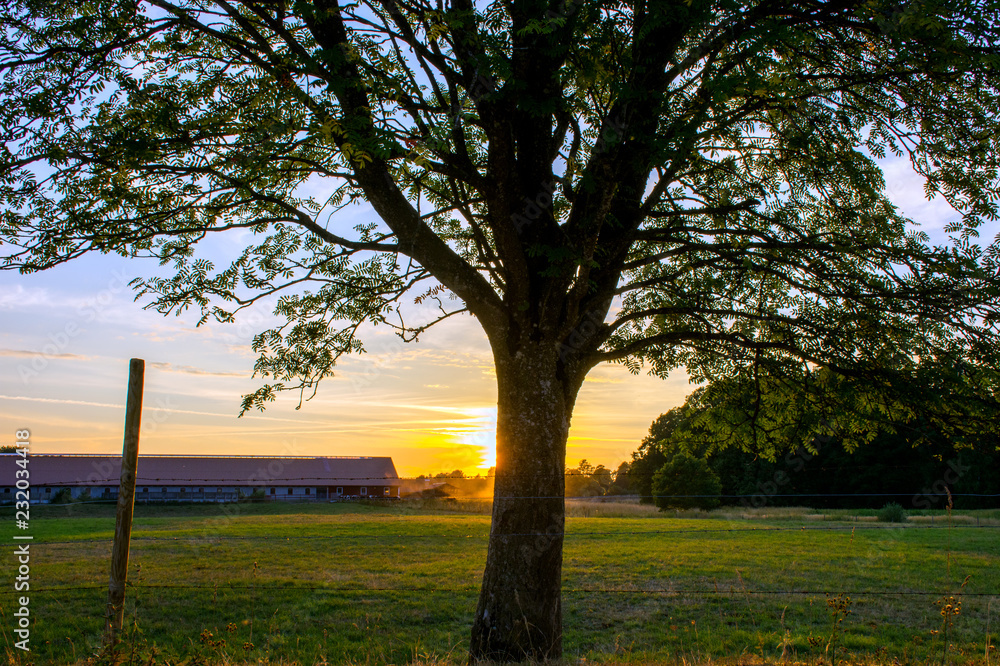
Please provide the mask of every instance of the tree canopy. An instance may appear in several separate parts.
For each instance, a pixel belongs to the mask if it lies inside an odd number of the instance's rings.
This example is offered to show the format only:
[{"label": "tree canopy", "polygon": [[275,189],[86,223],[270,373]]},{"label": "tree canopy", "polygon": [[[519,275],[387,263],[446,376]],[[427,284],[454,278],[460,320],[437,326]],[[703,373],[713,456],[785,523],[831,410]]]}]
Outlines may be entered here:
[{"label": "tree canopy", "polygon": [[[766,363],[797,368],[807,362],[857,374],[865,364],[912,366],[914,358],[991,359],[984,342],[995,330],[997,246],[977,247],[975,229],[997,216],[996,14],[979,2],[753,3],[657,3],[651,7],[598,2],[465,4],[293,2],[193,2],[100,0],[91,4],[15,2],[3,9],[3,122],[5,145],[3,236],[6,266],[35,271],[92,251],[154,257],[177,267],[173,279],[147,279],[140,287],[163,312],[194,306],[222,320],[256,300],[296,285],[277,308],[290,325],[260,335],[258,373],[278,380],[246,403],[257,407],[290,381],[308,386],[331,373],[339,354],[361,350],[358,321],[390,322],[412,336],[424,330],[401,321],[403,294],[442,301],[442,317],[470,310],[494,339],[515,324],[555,326],[581,371],[600,361],[648,362],[658,374],[683,366],[697,379],[714,379]],[[944,196],[962,215],[948,227],[958,238],[952,247],[929,248],[885,197],[883,176],[872,157],[907,156],[931,193]],[[194,248],[210,231],[248,230],[246,249],[232,265],[220,267],[198,258]],[[363,200],[376,212],[349,235],[336,232],[336,212]],[[607,302],[621,299],[613,321],[603,321]]]},{"label": "tree canopy", "polygon": [[[577,391],[593,365],[614,361],[662,375],[683,367],[694,380],[813,383],[817,369],[852,381],[863,413],[893,408],[897,382],[925,382],[929,395],[957,392],[982,411],[997,401],[998,243],[979,244],[978,230],[998,217],[1000,13],[989,0],[845,1],[508,0],[493,2],[406,0],[13,0],[0,7],[0,133],[0,233],[4,267],[32,273],[93,252],[155,258],[175,273],[138,281],[139,293],[164,314],[191,308],[222,321],[272,295],[282,323],[253,340],[262,387],[244,399],[243,409],[261,408],[283,388],[312,392],[343,354],[364,351],[358,333],[365,322],[391,326],[408,341],[446,318],[469,312],[485,330],[497,364],[498,458],[491,540],[472,643],[473,658],[557,657],[561,650],[560,577],[566,439]],[[931,195],[943,196],[956,210],[950,242],[934,245],[889,202],[878,159],[907,159]],[[244,248],[231,263],[215,266],[198,249],[216,233],[239,233]],[[437,305],[435,317],[412,320],[413,302]]]},{"label": "tree canopy", "polygon": [[651,486],[654,502],[661,510],[669,508],[679,508],[683,509],[696,508],[710,509],[721,505],[722,484],[718,476],[703,458],[696,457],[685,451],[681,451],[674,454],[652,477]]},{"label": "tree canopy", "polygon": [[566,469],[565,490],[566,497],[590,497],[603,495],[611,480],[609,471],[601,465],[595,467],[584,458],[576,468]]},{"label": "tree canopy", "polygon": [[[1000,481],[993,472],[1000,463],[1000,429],[993,418],[980,420],[977,427],[966,427],[958,437],[947,423],[927,417],[928,412],[917,403],[901,403],[908,408],[866,419],[861,430],[859,417],[841,405],[850,398],[828,391],[813,402],[801,400],[789,392],[764,398],[757,426],[752,425],[742,402],[750,390],[737,391],[731,381],[696,389],[682,406],[670,410],[653,421],[648,436],[640,443],[629,469],[629,480],[646,502],[660,503],[660,495],[712,493],[666,493],[654,488],[657,475],[679,455],[703,460],[721,482],[722,503],[750,507],[773,506],[848,507],[879,508],[891,499],[910,509],[942,508],[950,503],[959,508],[989,508],[992,496],[1000,490]],[[811,436],[809,423],[820,421],[825,434]],[[756,440],[750,435],[756,426]]]}]

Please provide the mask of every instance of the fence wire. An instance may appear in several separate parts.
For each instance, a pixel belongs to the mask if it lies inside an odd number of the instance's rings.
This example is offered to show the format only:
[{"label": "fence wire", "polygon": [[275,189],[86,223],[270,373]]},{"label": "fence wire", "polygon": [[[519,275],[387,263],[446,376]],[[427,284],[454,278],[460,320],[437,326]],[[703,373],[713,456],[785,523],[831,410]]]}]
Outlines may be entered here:
[{"label": "fence wire", "polygon": [[[450,559],[431,579],[406,574],[397,556],[404,551],[413,562],[421,562],[425,552],[445,553],[449,559],[483,553],[490,537],[488,515],[475,514],[482,523],[454,523],[455,530],[432,522],[463,513],[433,509],[448,506],[440,500],[425,500],[412,506],[429,510],[415,526],[405,526],[409,514],[387,508],[372,512],[401,521],[366,525],[363,510],[348,524],[351,532],[338,532],[341,523],[302,524],[302,533],[286,523],[259,524],[257,534],[222,533],[253,525],[254,509],[263,505],[251,503],[229,512],[218,502],[171,504],[166,518],[195,521],[183,533],[151,533],[139,526],[131,539],[133,564],[126,584],[131,621],[157,641],[172,642],[178,636],[192,644],[233,636],[253,647],[253,624],[225,633],[228,620],[257,622],[260,636],[271,631],[266,624],[280,614],[289,617],[287,630],[297,641],[306,621],[321,623],[323,634],[312,639],[325,642],[326,631],[376,636],[366,627],[383,613],[404,623],[392,631],[427,632],[429,622],[466,622],[481,588],[470,571],[476,567],[450,568],[460,559]],[[733,619],[784,635],[785,609],[798,609],[802,636],[812,626],[804,619],[810,613],[825,620],[829,604],[846,596],[865,619],[889,620],[901,608],[911,623],[914,616],[936,620],[940,599],[966,599],[963,619],[974,620],[976,631],[1000,599],[997,576],[979,577],[968,589],[943,578],[867,576],[867,567],[882,567],[880,556],[896,552],[902,534],[934,534],[927,543],[945,543],[945,535],[954,535],[956,545],[965,537],[976,545],[976,558],[996,542],[1000,553],[1000,515],[993,508],[978,517],[935,513],[935,524],[834,522],[813,524],[799,515],[794,524],[750,523],[761,511],[735,507],[733,515],[707,515],[681,524],[652,512],[616,526],[615,521],[629,516],[596,517],[555,533],[529,531],[504,536],[524,539],[564,539],[566,546],[590,553],[617,540],[639,553],[667,543],[695,544],[700,537],[720,536],[719,543],[731,543],[740,557],[733,561],[755,562],[756,552],[771,550],[792,532],[807,535],[788,539],[825,558],[824,545],[856,534],[870,543],[849,555],[856,576],[840,576],[834,564],[830,575],[812,575],[804,561],[778,576],[737,565],[714,582],[714,570],[667,573],[667,565],[631,568],[627,559],[620,560],[621,571],[591,571],[567,558],[563,605],[595,646],[611,643],[618,628],[607,629],[609,609],[641,622],[660,623],[661,631],[637,649],[661,649],[671,643],[671,624],[681,612],[685,621],[723,634]],[[39,611],[39,624],[55,622],[54,616],[77,613],[98,629],[108,586],[99,582],[113,536],[102,522],[83,538],[66,538],[64,533],[47,540],[42,529],[37,530],[30,548],[40,570],[33,571],[30,594]],[[112,504],[106,501],[53,505],[45,520],[101,515],[111,522],[107,511],[90,512],[82,504]],[[371,660],[363,651],[375,638],[355,638],[343,643],[344,661]],[[199,625],[185,636],[188,608],[200,608]],[[11,585],[0,587],[0,606],[9,607],[17,593]],[[0,561],[12,562],[12,552],[21,543],[0,543]],[[50,579],[43,568],[48,556],[65,568]],[[391,606],[418,607],[423,614],[391,615]],[[711,546],[693,548],[686,557],[711,557]],[[781,497],[846,497],[858,494],[781,495]],[[837,521],[855,520],[859,516],[837,513]],[[70,633],[46,635],[54,644]],[[206,570],[187,578],[186,567]],[[132,576],[134,564],[141,564],[143,576]],[[378,552],[365,550],[366,544],[379,543]],[[70,515],[58,506],[81,507]],[[899,494],[864,494],[861,497],[899,496]],[[698,559],[682,561],[698,569]],[[716,496],[720,498],[752,497],[750,495]],[[196,510],[186,515],[178,506]],[[295,512],[292,503],[278,504]],[[316,571],[302,569],[316,562]],[[600,505],[614,510],[615,502]]]},{"label": "fence wire", "polygon": [[[848,591],[831,589],[767,590],[740,588],[727,586],[725,589],[667,588],[635,589],[603,588],[562,588],[563,594],[679,595],[739,595],[748,594],[758,596],[810,596],[840,594],[853,597],[914,596],[942,596],[942,591],[907,591],[867,590]],[[128,582],[127,588],[135,592],[146,590],[200,590],[254,592],[262,593],[277,592],[313,592],[369,594],[382,592],[407,593],[478,594],[479,586],[459,587],[342,587],[291,585],[285,586],[263,585],[235,585],[229,584],[207,585],[153,584],[135,584]],[[35,588],[35,593],[59,593],[73,591],[107,591],[107,585],[90,585],[86,586],[63,586]],[[1000,597],[1000,590],[993,592],[960,592],[963,597]]]}]

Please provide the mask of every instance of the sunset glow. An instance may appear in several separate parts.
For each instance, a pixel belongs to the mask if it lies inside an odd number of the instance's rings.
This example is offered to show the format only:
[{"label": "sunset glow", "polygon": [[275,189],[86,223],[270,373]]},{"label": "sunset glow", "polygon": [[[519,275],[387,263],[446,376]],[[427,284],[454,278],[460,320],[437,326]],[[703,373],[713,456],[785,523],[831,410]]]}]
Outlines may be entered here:
[{"label": "sunset glow", "polygon": [[[250,376],[255,356],[250,347],[253,335],[275,321],[266,307],[248,312],[232,326],[210,323],[197,328],[195,316],[163,317],[134,302],[126,283],[149,265],[89,257],[76,264],[29,276],[0,273],[0,311],[5,325],[0,330],[0,367],[6,380],[0,394],[0,425],[7,431],[28,427],[33,431],[34,449],[41,453],[115,453],[121,450],[128,358],[146,359],[145,393],[140,450],[143,454],[353,455],[391,455],[401,476],[461,470],[472,476],[495,465],[496,387],[491,354],[484,336],[471,316],[449,320],[410,345],[379,328],[364,332],[366,354],[342,358],[334,376],[323,381],[315,397],[300,404],[298,394],[284,393],[264,411],[238,417],[240,397],[261,384]],[[665,381],[643,375],[633,376],[621,366],[600,366],[593,371],[581,391],[568,446],[573,465],[580,456],[610,466],[628,458],[657,414],[681,403],[691,388],[683,374]]]},{"label": "sunset glow", "polygon": [[[195,454],[392,456],[400,475],[409,476],[460,469],[474,476],[495,465],[496,382],[491,353],[484,334],[472,317],[456,317],[434,327],[416,343],[405,344],[383,327],[363,331],[367,354],[340,359],[335,376],[322,381],[316,396],[300,405],[298,394],[284,393],[265,411],[238,417],[240,396],[256,389],[263,380],[251,378],[255,356],[250,346],[254,335],[277,322],[270,303],[242,313],[235,324],[197,324],[196,312],[166,318],[134,301],[128,281],[158,271],[148,262],[90,256],[39,274],[0,273],[0,370],[5,380],[0,392],[0,428],[7,433],[30,427],[35,450],[41,453],[120,453],[128,358],[146,359],[146,380],[140,451],[146,454]],[[664,380],[643,374],[633,375],[620,365],[601,365],[591,370],[577,400],[567,446],[567,464],[574,467],[581,458],[612,468],[630,457],[656,416],[682,403],[693,387],[681,371]],[[933,236],[951,211],[942,200],[925,201],[905,162],[887,164],[886,177],[892,197]],[[216,241],[232,250],[242,244],[239,235]]]},{"label": "sunset glow", "polygon": [[458,434],[458,444],[474,447],[480,451],[482,460],[477,468],[483,471],[496,466],[496,444],[497,410],[493,408],[468,409],[469,415],[468,429],[464,432]]}]

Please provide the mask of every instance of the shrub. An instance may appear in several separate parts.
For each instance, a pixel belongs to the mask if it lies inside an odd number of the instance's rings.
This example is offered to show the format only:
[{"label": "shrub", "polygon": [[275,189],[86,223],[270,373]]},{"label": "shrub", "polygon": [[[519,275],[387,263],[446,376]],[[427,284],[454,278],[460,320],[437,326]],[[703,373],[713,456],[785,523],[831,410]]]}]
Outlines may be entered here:
[{"label": "shrub", "polygon": [[59,505],[72,503],[74,500],[72,496],[70,488],[64,487],[53,494],[49,501],[52,504]]},{"label": "shrub", "polygon": [[888,503],[877,512],[878,521],[896,523],[905,522],[907,519],[907,514],[901,505],[895,502]]},{"label": "shrub", "polygon": [[660,509],[673,508],[694,508],[711,509],[720,505],[720,499],[714,495],[720,495],[722,488],[721,481],[704,459],[695,457],[685,452],[677,454],[654,474],[652,481],[652,492],[654,496],[654,502]]},{"label": "shrub", "polygon": [[577,474],[567,474],[565,492],[566,497],[591,497],[604,495],[604,489],[599,482],[588,476]]},{"label": "shrub", "polygon": [[266,496],[262,488],[257,488],[249,495],[245,495],[242,491],[238,491],[238,502],[260,503],[266,501]]}]

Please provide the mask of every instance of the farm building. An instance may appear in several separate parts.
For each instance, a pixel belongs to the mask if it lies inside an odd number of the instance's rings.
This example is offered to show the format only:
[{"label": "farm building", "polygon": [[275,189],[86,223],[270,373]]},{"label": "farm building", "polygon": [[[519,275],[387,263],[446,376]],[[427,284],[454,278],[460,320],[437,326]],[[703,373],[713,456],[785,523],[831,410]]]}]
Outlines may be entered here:
[{"label": "farm building", "polygon": [[[234,501],[261,491],[268,500],[331,500],[341,498],[398,498],[400,482],[391,457],[262,457],[240,456],[140,456],[137,464],[136,501],[178,501],[211,502]],[[31,502],[47,502],[64,488],[69,490],[73,498],[117,499],[121,462],[120,456],[53,454],[31,454],[26,467],[29,472]],[[20,455],[12,453],[0,455],[0,502],[14,501],[17,490],[13,485]]]}]

